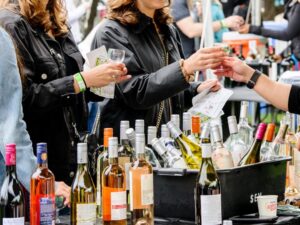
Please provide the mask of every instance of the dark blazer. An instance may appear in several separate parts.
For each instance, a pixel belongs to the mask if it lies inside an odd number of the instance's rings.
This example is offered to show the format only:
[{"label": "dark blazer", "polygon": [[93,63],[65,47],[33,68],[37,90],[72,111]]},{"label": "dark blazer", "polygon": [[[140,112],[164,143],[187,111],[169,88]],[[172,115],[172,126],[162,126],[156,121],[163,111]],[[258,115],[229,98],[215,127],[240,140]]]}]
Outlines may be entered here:
[{"label": "dark blazer", "polygon": [[186,105],[191,104],[191,98],[195,94],[196,88],[199,84],[190,85],[185,79],[182,73],[179,63],[179,59],[184,58],[178,33],[176,29],[173,25],[162,25],[165,43],[164,44],[168,53],[169,63],[165,67],[165,56],[162,45],[151,18],[143,14],[139,14],[139,22],[137,25],[127,26],[123,25],[117,21],[109,20],[105,20],[97,32],[92,45],[92,49],[105,45],[107,49],[112,48],[124,49],[126,53],[124,62],[133,78],[128,81],[117,85],[115,93],[115,99],[107,100],[101,112],[101,128],[109,127],[113,127],[115,136],[119,135],[120,120],[129,120],[133,128],[135,119],[144,119],[146,126],[155,126],[158,120],[160,105],[163,101],[164,107],[163,116],[161,124],[168,122],[172,113],[177,113],[182,114]]}]

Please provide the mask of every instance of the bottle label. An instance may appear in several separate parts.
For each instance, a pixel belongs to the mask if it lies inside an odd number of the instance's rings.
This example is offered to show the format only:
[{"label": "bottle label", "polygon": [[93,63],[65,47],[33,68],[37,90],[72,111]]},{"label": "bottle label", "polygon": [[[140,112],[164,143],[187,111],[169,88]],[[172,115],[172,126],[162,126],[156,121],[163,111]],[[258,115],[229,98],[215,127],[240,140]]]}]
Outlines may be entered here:
[{"label": "bottle label", "polygon": [[76,212],[77,216],[76,221],[77,221],[77,225],[95,225],[96,223],[96,204],[94,203],[90,203],[88,204],[76,204]]},{"label": "bottle label", "polygon": [[40,225],[54,225],[55,223],[55,202],[54,197],[49,197],[47,198],[40,198]]},{"label": "bottle label", "polygon": [[103,220],[106,221],[111,221],[122,220],[126,219],[127,215],[127,213],[126,192],[124,188],[117,188],[103,187],[102,193],[103,203],[102,209],[103,211]]},{"label": "bottle label", "polygon": [[18,218],[3,218],[3,225],[23,225],[25,224],[25,220],[24,217],[20,217]]},{"label": "bottle label", "polygon": [[202,225],[209,225],[222,224],[222,219],[221,200],[221,195],[219,194],[217,195],[201,195],[201,219]]},{"label": "bottle label", "polygon": [[147,168],[136,168],[132,169],[131,167],[129,174],[130,178],[130,208],[132,212],[135,209],[144,209],[149,208],[149,206],[153,204],[154,200],[153,191],[153,173],[149,174],[149,169]]}]

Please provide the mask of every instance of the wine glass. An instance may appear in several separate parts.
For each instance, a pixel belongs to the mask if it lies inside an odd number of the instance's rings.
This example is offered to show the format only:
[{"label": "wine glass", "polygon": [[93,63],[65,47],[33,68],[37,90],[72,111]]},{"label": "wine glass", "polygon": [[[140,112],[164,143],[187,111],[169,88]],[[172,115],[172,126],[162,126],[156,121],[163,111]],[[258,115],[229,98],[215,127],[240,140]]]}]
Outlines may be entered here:
[{"label": "wine glass", "polygon": [[59,211],[64,208],[65,208],[64,202],[65,200],[66,199],[62,196],[56,196],[55,198],[56,214],[56,222],[54,223],[58,224],[61,223],[59,216]]},{"label": "wine glass", "polygon": [[125,50],[117,49],[110,48],[108,51],[108,55],[109,61],[116,62],[116,63],[120,63],[124,61],[125,55]]}]

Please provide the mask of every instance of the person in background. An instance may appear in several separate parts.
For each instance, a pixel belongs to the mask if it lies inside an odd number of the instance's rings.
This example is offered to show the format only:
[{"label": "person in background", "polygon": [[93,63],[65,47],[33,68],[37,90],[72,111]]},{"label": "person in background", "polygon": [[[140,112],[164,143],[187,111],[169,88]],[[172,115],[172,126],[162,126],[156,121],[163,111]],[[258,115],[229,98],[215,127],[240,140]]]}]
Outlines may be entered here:
[{"label": "person in background", "polygon": [[[199,22],[195,22],[191,14],[191,10],[193,6],[193,0],[178,0],[172,1],[171,8],[175,26],[178,28],[181,40],[185,58],[187,58],[193,54],[196,50],[194,40],[195,37],[201,37],[203,28],[203,23]],[[226,18],[222,17],[217,17],[215,16],[213,24],[213,29],[215,33],[223,29],[240,27],[239,26],[244,23],[242,18],[238,16],[231,16]],[[202,17],[202,8],[201,1],[197,1],[196,4],[198,16]]]},{"label": "person in background", "polygon": [[81,18],[81,17],[85,15],[90,8],[91,7],[91,3],[86,1],[84,1],[78,6],[75,5],[74,0],[65,0],[68,13],[68,21],[71,27],[71,31],[74,37],[76,43],[78,43],[82,41],[82,34],[79,21]]},{"label": "person in background", "polygon": [[114,99],[108,99],[101,111],[101,124],[102,128],[111,127],[114,129],[114,134],[119,134],[120,120],[129,120],[132,127],[136,119],[145,119],[145,126],[155,126],[159,128],[161,124],[168,122],[171,114],[182,114],[185,109],[190,106],[192,97],[206,88],[210,88],[214,91],[220,89],[220,84],[215,80],[210,80],[205,82],[201,85],[198,83],[189,83],[195,71],[214,67],[219,65],[223,56],[225,55],[224,51],[220,47],[202,49],[197,51],[188,58],[184,60],[180,39],[177,30],[172,24],[172,20],[169,11],[170,1],[129,0],[110,0],[107,2],[108,12],[107,19],[103,21],[96,34],[92,46],[92,50],[104,45],[108,48],[124,49],[126,54],[124,61],[128,68],[129,73],[133,75],[131,79],[117,86]]},{"label": "person in background", "polygon": [[87,102],[91,100],[98,101],[102,99],[92,94],[89,90],[90,87],[101,87],[113,82],[120,82],[129,79],[125,65],[120,63],[109,63],[98,66],[90,70],[83,71],[83,59],[78,49],[71,33],[67,25],[66,11],[61,0],[45,0],[41,1],[31,0],[19,0],[17,5],[10,5],[0,10],[0,22],[5,29],[10,33],[16,44],[18,50],[23,61],[24,69],[23,101],[24,119],[27,125],[27,129],[34,146],[39,142],[46,142],[48,145],[48,162],[50,170],[52,170],[58,181],[63,181],[69,185],[71,184],[76,168],[76,145],[78,141],[78,133],[87,131]]},{"label": "person in background", "polygon": [[246,24],[242,26],[241,27],[239,31],[241,33],[251,33],[261,35],[263,36],[281,40],[288,41],[292,41],[292,49],[293,53],[298,60],[300,60],[300,28],[299,24],[300,18],[300,1],[298,0],[289,0],[285,2],[284,18],[288,20],[288,27],[282,30],[277,30],[267,29],[263,27]]},{"label": "person in background", "polygon": [[[1,188],[5,174],[5,145],[11,143],[15,143],[17,147],[16,164],[18,178],[28,192],[30,189],[30,180],[32,175],[36,168],[36,159],[33,153],[32,143],[29,135],[26,129],[26,125],[23,119],[22,100],[22,85],[21,78],[23,81],[24,77],[19,71],[14,47],[11,39],[7,33],[0,27],[0,88],[1,92],[0,103],[0,149],[0,186]],[[70,200],[70,188],[63,182],[56,182],[56,195],[62,196],[66,199],[64,204],[69,204]],[[20,71],[22,71],[22,65],[20,65]]]},{"label": "person in background", "polygon": [[267,101],[274,105],[275,107],[285,111],[289,111],[291,113],[300,114],[300,88],[299,86],[280,83],[272,80],[267,76],[263,74],[259,71],[255,70],[237,58],[229,57],[224,59],[223,64],[227,69],[227,71],[221,74],[216,71],[216,75],[229,77],[234,80],[239,82],[243,82],[247,84],[247,87],[252,88]]}]

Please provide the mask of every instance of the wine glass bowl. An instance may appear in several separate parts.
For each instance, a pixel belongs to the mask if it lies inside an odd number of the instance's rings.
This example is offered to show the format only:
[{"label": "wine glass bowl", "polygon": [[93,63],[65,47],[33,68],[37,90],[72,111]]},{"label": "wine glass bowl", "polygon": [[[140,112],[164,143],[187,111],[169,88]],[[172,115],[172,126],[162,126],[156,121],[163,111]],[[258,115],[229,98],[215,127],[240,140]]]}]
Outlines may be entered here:
[{"label": "wine glass bowl", "polygon": [[109,61],[118,63],[122,63],[124,61],[125,55],[125,50],[117,49],[110,48],[108,51],[108,57]]}]

